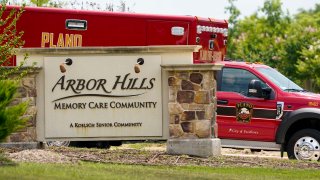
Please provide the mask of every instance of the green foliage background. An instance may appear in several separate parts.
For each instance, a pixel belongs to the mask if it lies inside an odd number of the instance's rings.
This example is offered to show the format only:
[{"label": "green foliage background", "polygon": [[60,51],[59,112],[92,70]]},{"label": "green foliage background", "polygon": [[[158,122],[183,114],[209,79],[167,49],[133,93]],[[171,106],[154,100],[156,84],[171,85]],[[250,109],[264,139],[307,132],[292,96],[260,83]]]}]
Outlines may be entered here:
[{"label": "green foliage background", "polygon": [[261,62],[274,68],[276,68],[282,73],[302,86],[309,90],[319,92],[320,90],[320,39],[320,3],[313,9],[306,11],[300,11],[297,15],[293,16],[282,10],[282,4],[280,0],[265,0],[263,7],[259,8],[255,13],[243,19],[238,18],[241,14],[234,4],[235,0],[229,0],[229,6],[225,9],[231,15],[229,21],[229,30],[228,51],[227,56],[231,59],[239,59],[251,62]]}]

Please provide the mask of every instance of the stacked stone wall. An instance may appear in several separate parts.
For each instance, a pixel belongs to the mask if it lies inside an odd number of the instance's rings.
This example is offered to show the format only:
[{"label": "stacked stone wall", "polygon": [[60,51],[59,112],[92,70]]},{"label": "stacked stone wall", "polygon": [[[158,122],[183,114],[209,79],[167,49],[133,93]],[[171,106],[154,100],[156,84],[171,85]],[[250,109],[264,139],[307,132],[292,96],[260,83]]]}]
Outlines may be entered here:
[{"label": "stacked stone wall", "polygon": [[12,105],[16,105],[19,103],[27,101],[29,102],[29,106],[24,116],[28,119],[26,126],[22,129],[21,129],[7,137],[6,142],[36,142],[37,137],[36,128],[36,117],[37,113],[36,102],[37,95],[36,84],[36,77],[38,73],[36,72],[31,72],[33,73],[28,73],[26,76],[21,79],[20,84],[18,88],[18,95],[11,104]]},{"label": "stacked stone wall", "polygon": [[170,118],[169,125],[169,130],[170,138],[184,138],[188,139],[203,138],[214,138],[213,128],[215,123],[215,113],[216,107],[215,102],[216,92],[215,94],[216,85],[214,75],[214,71],[194,71],[169,71],[169,76],[168,80],[169,88],[169,103],[168,105]]}]

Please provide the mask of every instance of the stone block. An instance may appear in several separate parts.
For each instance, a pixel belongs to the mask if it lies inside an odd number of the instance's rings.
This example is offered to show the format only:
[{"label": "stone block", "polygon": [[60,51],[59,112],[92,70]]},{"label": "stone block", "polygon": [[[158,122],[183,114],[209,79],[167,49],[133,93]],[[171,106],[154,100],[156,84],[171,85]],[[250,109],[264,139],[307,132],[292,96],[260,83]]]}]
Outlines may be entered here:
[{"label": "stone block", "polygon": [[185,110],[189,110],[190,104],[186,103],[182,103],[180,104],[183,109]]},{"label": "stone block", "polygon": [[192,91],[178,91],[177,96],[177,101],[180,103],[190,103],[194,102],[195,93]]},{"label": "stone block", "polygon": [[26,128],[26,131],[24,132],[18,132],[14,133],[9,136],[9,142],[29,142],[36,141],[36,132],[35,128],[29,127],[31,128]]},{"label": "stone block", "polygon": [[168,103],[168,106],[169,114],[179,114],[183,112],[184,110],[181,106],[180,104],[176,103]]},{"label": "stone block", "polygon": [[171,86],[175,86],[177,81],[175,77],[169,77],[168,80],[168,85]]},{"label": "stone block", "polygon": [[24,98],[27,97],[27,89],[23,87],[18,87],[17,92],[18,92],[18,96],[16,97],[20,98]]},{"label": "stone block", "polygon": [[194,124],[191,122],[182,122],[181,125],[183,132],[188,133],[193,133],[194,131]]},{"label": "stone block", "polygon": [[209,104],[211,101],[209,96],[209,92],[207,91],[198,91],[196,92],[195,93],[194,102],[198,104]]},{"label": "stone block", "polygon": [[169,124],[169,134],[170,138],[177,138],[183,135],[184,133],[180,125],[181,124]]},{"label": "stone block", "polygon": [[0,143],[0,147],[5,148],[9,148],[13,149],[11,148],[22,149],[35,149],[40,148],[40,143],[38,142],[11,142],[7,143]]},{"label": "stone block", "polygon": [[198,136],[197,136],[193,133],[185,133],[180,137],[178,138],[185,139],[199,139]]},{"label": "stone block", "polygon": [[202,85],[203,83],[203,88],[204,90],[208,90],[212,89],[216,87],[215,82],[215,80],[213,76],[212,72],[207,72],[203,73],[203,80]]},{"label": "stone block", "polygon": [[196,116],[197,118],[195,119],[201,120],[206,119],[205,116],[205,111],[196,111]]},{"label": "stone block", "polygon": [[167,142],[167,153],[173,155],[188,155],[201,157],[220,156],[221,154],[221,143],[220,139],[216,138],[212,139],[169,139]]},{"label": "stone block", "polygon": [[203,120],[201,121],[197,121],[193,124],[195,124],[195,134],[200,138],[210,138],[211,136],[211,120]]},{"label": "stone block", "polygon": [[35,106],[29,106],[26,113],[28,115],[33,115],[31,116],[36,115],[37,111],[37,107]]},{"label": "stone block", "polygon": [[21,98],[17,98],[13,99],[10,103],[9,106],[14,106],[19,104],[20,102],[21,104]]},{"label": "stone block", "polygon": [[177,97],[177,92],[173,87],[169,87],[169,102],[175,102]]},{"label": "stone block", "polygon": [[194,86],[193,85],[190,81],[184,80],[182,80],[181,83],[181,90],[194,90]]},{"label": "stone block", "polygon": [[36,141],[37,138],[37,134],[36,127],[29,127],[27,130],[27,132],[29,136],[28,135],[29,139],[26,141]]},{"label": "stone block", "polygon": [[199,84],[201,83],[203,79],[203,75],[200,73],[191,73],[190,76],[190,81],[194,83]]},{"label": "stone block", "polygon": [[21,137],[20,133],[12,133],[9,137],[8,139],[7,137],[8,142],[19,142],[21,139],[20,135]]},{"label": "stone block", "polygon": [[202,90],[202,86],[197,84],[193,84],[193,89],[194,91],[198,91]]},{"label": "stone block", "polygon": [[187,72],[181,72],[177,73],[178,80],[179,79],[184,80],[189,80],[189,73]]},{"label": "stone block", "polygon": [[170,124],[179,124],[180,123],[180,119],[179,115],[173,114],[171,115],[170,116]]},{"label": "stone block", "polygon": [[25,98],[21,98],[21,102],[25,102],[28,101],[29,102],[29,106],[35,106],[36,104],[36,99],[33,97],[27,97]]},{"label": "stone block", "polygon": [[188,109],[191,110],[197,111],[198,110],[205,110],[205,105],[203,104],[190,104]]},{"label": "stone block", "polygon": [[28,97],[37,97],[37,93],[36,89],[28,89]]},{"label": "stone block", "polygon": [[34,116],[26,115],[23,117],[27,119],[26,126],[27,127],[35,127],[34,118]]},{"label": "stone block", "polygon": [[182,121],[186,121],[195,120],[196,116],[195,115],[195,111],[184,111],[182,114],[182,118],[181,119]]},{"label": "stone block", "polygon": [[175,72],[173,71],[168,71],[168,75],[169,77],[174,76],[175,76]]},{"label": "stone block", "polygon": [[23,78],[22,80],[22,84],[24,87],[31,88],[35,88],[35,82],[34,78]]},{"label": "stone block", "polygon": [[211,119],[212,118],[215,111],[216,111],[215,107],[213,103],[210,104],[205,106],[205,119]]}]

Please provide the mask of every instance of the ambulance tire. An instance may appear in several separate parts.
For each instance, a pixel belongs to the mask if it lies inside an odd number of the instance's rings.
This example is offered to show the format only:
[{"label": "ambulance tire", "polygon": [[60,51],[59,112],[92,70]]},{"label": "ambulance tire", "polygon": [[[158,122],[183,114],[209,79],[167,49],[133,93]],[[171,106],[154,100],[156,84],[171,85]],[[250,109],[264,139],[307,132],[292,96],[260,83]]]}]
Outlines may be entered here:
[{"label": "ambulance tire", "polygon": [[110,147],[110,145],[108,141],[97,141],[96,143],[96,147],[102,149],[109,149]]},{"label": "ambulance tire", "polygon": [[251,149],[249,150],[253,153],[257,152],[261,152],[263,150],[261,149]]},{"label": "ambulance tire", "polygon": [[87,148],[94,148],[105,149],[109,149],[110,147],[109,142],[107,141],[78,141],[76,145],[76,147]]},{"label": "ambulance tire", "polygon": [[112,146],[121,146],[122,145],[122,141],[111,141],[108,143]]},{"label": "ambulance tire", "polygon": [[70,141],[47,141],[46,143],[48,147],[68,147],[70,145]]},{"label": "ambulance tire", "polygon": [[288,158],[291,159],[304,160],[315,161],[319,161],[320,157],[320,131],[313,129],[304,129],[297,132],[292,136],[288,142],[287,148]]}]

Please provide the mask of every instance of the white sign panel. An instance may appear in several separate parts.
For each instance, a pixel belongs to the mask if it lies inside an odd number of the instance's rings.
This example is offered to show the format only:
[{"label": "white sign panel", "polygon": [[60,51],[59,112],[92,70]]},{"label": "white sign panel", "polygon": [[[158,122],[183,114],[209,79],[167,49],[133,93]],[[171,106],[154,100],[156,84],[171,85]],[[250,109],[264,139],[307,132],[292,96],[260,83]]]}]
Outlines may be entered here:
[{"label": "white sign panel", "polygon": [[[45,138],[68,138],[107,137],[162,136],[162,113],[161,90],[161,56],[152,55],[143,57],[133,56],[100,56],[58,57],[45,57],[44,61],[45,83]],[[72,65],[63,64],[68,58],[71,59]],[[66,71],[63,72],[64,67]]]}]

